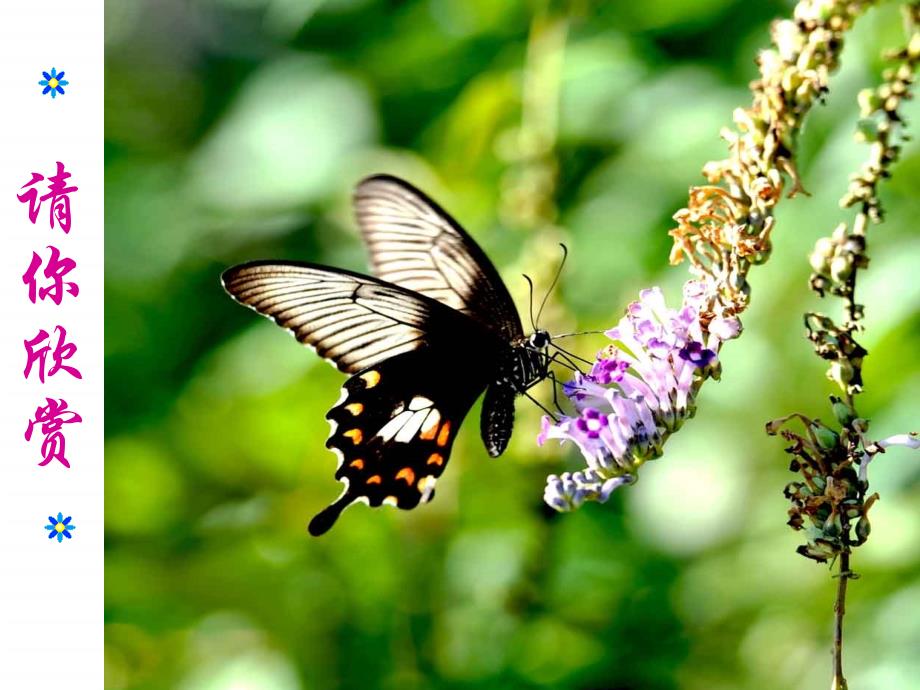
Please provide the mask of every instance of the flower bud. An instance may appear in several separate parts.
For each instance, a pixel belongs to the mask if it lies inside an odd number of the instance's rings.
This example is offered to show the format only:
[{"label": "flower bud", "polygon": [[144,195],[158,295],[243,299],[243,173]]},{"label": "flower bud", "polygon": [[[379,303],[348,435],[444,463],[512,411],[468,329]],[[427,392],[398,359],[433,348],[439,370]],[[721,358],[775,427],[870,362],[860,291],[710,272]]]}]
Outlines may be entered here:
[{"label": "flower bud", "polygon": [[832,363],[827,373],[828,378],[838,384],[842,389],[846,390],[853,379],[854,370],[851,364],[845,360],[839,360]]},{"label": "flower bud", "polygon": [[770,49],[766,50],[762,50],[757,58],[761,73],[765,77],[767,77],[778,70],[782,65],[780,56],[775,50]]},{"label": "flower bud", "polygon": [[857,137],[860,142],[873,142],[878,140],[879,131],[877,123],[872,118],[861,118],[857,124]]},{"label": "flower bud", "polygon": [[851,254],[839,254],[831,260],[829,268],[832,279],[838,282],[844,282],[852,275],[853,267],[853,259]]},{"label": "flower bud", "polygon": [[832,409],[838,422],[843,426],[848,426],[855,418],[855,412],[848,404],[841,399],[835,396],[831,396]]},{"label": "flower bud", "polygon": [[839,442],[839,435],[831,429],[818,422],[814,422],[809,425],[812,432],[817,440],[819,447],[823,450],[827,451],[836,448]]},{"label": "flower bud", "polygon": [[819,254],[827,258],[829,258],[833,256],[836,245],[835,241],[828,237],[821,237],[816,243],[813,252]]},{"label": "flower bud", "polygon": [[827,256],[823,253],[819,252],[816,248],[809,257],[809,262],[814,272],[820,276],[825,276],[829,274],[830,270],[829,262]]},{"label": "flower bud", "polygon": [[911,38],[907,48],[908,60],[915,61],[920,59],[920,33],[915,32]]},{"label": "flower bud", "polygon": [[873,88],[867,88],[860,91],[857,98],[861,114],[865,118],[877,110],[882,104],[882,100]]},{"label": "flower bud", "polygon": [[824,293],[830,289],[830,281],[821,275],[813,274],[810,279],[809,283],[812,290],[823,296]]},{"label": "flower bud", "polygon": [[728,281],[729,286],[735,290],[740,290],[746,285],[747,281],[745,276],[741,273],[737,271],[732,271],[728,277]]},{"label": "flower bud", "polygon": [[800,87],[802,83],[802,75],[798,70],[788,69],[783,72],[782,76],[781,85],[784,91],[791,93]]},{"label": "flower bud", "polygon": [[786,499],[804,501],[804,499],[812,495],[811,492],[806,485],[799,482],[790,482],[784,489],[783,494]]},{"label": "flower bud", "polygon": [[749,111],[743,108],[736,108],[733,113],[733,120],[742,132],[748,132],[757,131],[758,128],[753,120]]},{"label": "flower bud", "polygon": [[867,516],[863,515],[857,522],[855,529],[855,531],[857,538],[857,543],[860,545],[866,542],[871,531],[871,526]]},{"label": "flower bud", "polygon": [[771,27],[772,37],[778,53],[781,59],[787,62],[791,62],[795,61],[803,47],[805,40],[798,26],[794,21],[788,20],[781,20],[773,23]]},{"label": "flower bud", "polygon": [[868,420],[858,417],[852,420],[852,428],[859,433],[864,433],[868,431],[869,425]]}]

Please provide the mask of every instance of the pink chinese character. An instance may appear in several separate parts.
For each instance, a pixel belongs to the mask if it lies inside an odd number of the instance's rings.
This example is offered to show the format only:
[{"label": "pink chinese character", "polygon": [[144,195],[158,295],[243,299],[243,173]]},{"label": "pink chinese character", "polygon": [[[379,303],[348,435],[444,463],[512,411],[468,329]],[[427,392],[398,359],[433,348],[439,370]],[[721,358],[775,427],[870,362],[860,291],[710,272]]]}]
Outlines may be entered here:
[{"label": "pink chinese character", "polygon": [[61,304],[65,290],[75,297],[79,294],[79,286],[74,282],[64,282],[63,277],[76,267],[76,262],[69,258],[61,258],[60,252],[55,246],[49,246],[51,254],[42,274],[51,281],[47,286],[38,288],[36,279],[36,275],[42,264],[42,259],[37,253],[33,252],[33,258],[27,271],[22,277],[23,283],[27,285],[29,290],[29,298],[32,303],[36,303],[36,298],[43,300],[48,296],[57,305]]},{"label": "pink chinese character", "polygon": [[76,186],[68,186],[67,179],[71,177],[71,173],[66,172],[62,162],[57,162],[57,173],[48,179],[48,192],[40,197],[38,195],[38,189],[34,185],[46,179],[43,175],[36,172],[31,173],[32,179],[21,188],[27,191],[17,195],[20,202],[28,204],[29,208],[28,213],[30,221],[35,224],[43,201],[51,200],[50,221],[50,226],[53,230],[56,219],[65,234],[69,233],[71,225],[70,204],[69,194],[78,190]]},{"label": "pink chinese character", "polygon": [[82,379],[82,374],[76,368],[63,364],[64,360],[70,359],[77,352],[77,347],[72,343],[66,343],[66,330],[60,326],[56,326],[54,330],[58,333],[57,344],[52,348],[50,344],[46,344],[41,347],[35,348],[46,340],[50,342],[49,334],[42,328],[34,339],[23,341],[26,350],[27,360],[24,372],[24,378],[28,379],[34,364],[38,362],[38,372],[39,380],[44,384],[46,359],[50,352],[53,363],[47,373],[49,377],[54,375],[62,369],[77,379]]},{"label": "pink chinese character", "polygon": [[41,433],[45,436],[41,449],[43,460],[38,466],[47,466],[52,460],[56,460],[69,469],[70,464],[65,455],[66,440],[61,429],[64,424],[82,422],[82,417],[74,411],[67,409],[68,403],[63,399],[55,400],[51,398],[46,398],[46,405],[37,407],[33,420],[29,420],[25,435],[25,440],[30,442],[35,424],[41,424]]}]

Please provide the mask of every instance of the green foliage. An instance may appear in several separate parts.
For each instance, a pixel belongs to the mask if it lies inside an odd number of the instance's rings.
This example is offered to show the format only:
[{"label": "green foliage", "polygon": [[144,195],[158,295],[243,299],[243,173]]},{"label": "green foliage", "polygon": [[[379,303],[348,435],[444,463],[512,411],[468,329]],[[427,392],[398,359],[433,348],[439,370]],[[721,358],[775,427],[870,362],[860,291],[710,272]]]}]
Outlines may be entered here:
[{"label": "green foliage", "polygon": [[[303,259],[363,270],[367,267],[349,210],[350,188],[362,175],[383,170],[408,178],[442,201],[487,249],[518,298],[527,296],[518,272],[526,231],[500,223],[504,142],[521,120],[521,78],[535,3],[456,0],[207,0],[191,3],[107,2],[106,207],[106,493],[107,687],[111,690],[299,690],[309,688],[620,688],[708,690],[821,687],[826,675],[828,575],[793,554],[798,539],[784,526],[786,466],[762,423],[784,409],[812,410],[832,389],[803,337],[800,314],[812,308],[806,256],[818,236],[839,219],[836,200],[864,151],[852,141],[856,92],[872,80],[880,47],[898,44],[899,15],[892,5],[870,13],[854,30],[826,106],[814,112],[803,135],[799,170],[811,195],[779,206],[773,260],[757,272],[743,337],[722,351],[723,377],[703,392],[697,416],[635,486],[573,515],[549,516],[540,501],[546,473],[566,469],[566,456],[534,446],[540,413],[521,401],[512,447],[499,461],[486,457],[472,412],[434,502],[410,513],[356,506],[320,541],[306,535],[306,521],[338,494],[324,413],[337,397],[342,377],[267,321],[230,302],[217,279],[226,266],[252,258]],[[687,273],[667,267],[670,219],[706,161],[724,154],[718,131],[748,99],[756,48],[768,42],[767,22],[791,9],[782,2],[656,0],[652,3],[554,3],[555,11],[573,12],[561,77],[557,200],[572,252],[551,329],[610,327],[640,288],[657,283],[674,296]],[[894,453],[872,465],[882,495],[848,600],[848,677],[859,690],[908,687],[920,673],[915,647],[920,591],[918,471]],[[873,265],[860,288],[868,309],[865,414],[879,438],[912,425],[920,376],[915,266],[920,152],[907,146],[892,183],[881,191],[888,219],[873,238]],[[586,336],[574,346],[589,357],[605,340]],[[920,120],[916,102],[903,109],[909,120]]]}]

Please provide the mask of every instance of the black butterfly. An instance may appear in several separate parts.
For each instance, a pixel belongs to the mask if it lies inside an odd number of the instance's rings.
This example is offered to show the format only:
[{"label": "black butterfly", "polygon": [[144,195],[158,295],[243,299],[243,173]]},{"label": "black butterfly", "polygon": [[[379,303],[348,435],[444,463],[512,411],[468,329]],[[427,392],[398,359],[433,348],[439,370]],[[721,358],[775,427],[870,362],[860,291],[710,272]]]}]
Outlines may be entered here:
[{"label": "black butterfly", "polygon": [[314,536],[326,533],[346,506],[359,499],[374,507],[385,503],[409,510],[432,497],[436,480],[444,471],[457,430],[476,399],[485,390],[480,433],[488,453],[495,458],[504,451],[512,435],[515,397],[551,375],[550,335],[541,329],[526,337],[512,299],[490,260],[459,224],[426,195],[408,183],[392,176],[376,175],[359,182],[354,195],[355,210],[376,278],[332,267],[297,262],[259,261],[232,267],[221,276],[225,290],[236,300],[271,318],[349,375],[338,403],[326,415],[333,429],[326,445],[338,454],[340,462],[335,476],[346,485],[342,496],[312,519],[308,529]]}]

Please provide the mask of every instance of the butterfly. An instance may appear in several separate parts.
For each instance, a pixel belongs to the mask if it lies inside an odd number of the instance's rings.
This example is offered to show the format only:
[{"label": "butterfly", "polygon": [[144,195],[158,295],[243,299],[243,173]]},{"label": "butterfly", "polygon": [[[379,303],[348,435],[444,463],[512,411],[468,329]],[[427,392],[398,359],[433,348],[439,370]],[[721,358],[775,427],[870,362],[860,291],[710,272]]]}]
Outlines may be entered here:
[{"label": "butterfly", "polygon": [[315,537],[329,530],[344,509],[357,500],[374,507],[386,504],[409,510],[432,498],[436,482],[444,471],[460,425],[478,397],[485,391],[480,422],[481,437],[490,456],[497,457],[506,449],[513,431],[515,398],[551,375],[550,333],[536,328],[526,336],[510,294],[490,260],[463,228],[434,201],[406,181],[386,174],[364,178],[354,190],[354,209],[375,277],[312,263],[260,260],[232,267],[222,274],[223,287],[235,300],[270,318],[348,375],[339,400],[326,415],[333,429],[325,445],[340,458],[335,477],[346,485],[339,498],[314,517],[307,528]]}]

